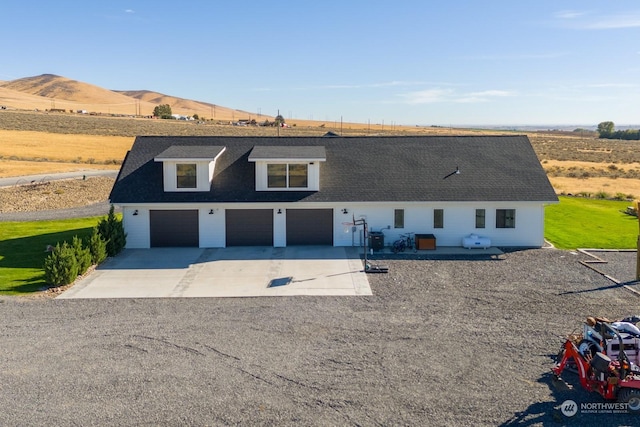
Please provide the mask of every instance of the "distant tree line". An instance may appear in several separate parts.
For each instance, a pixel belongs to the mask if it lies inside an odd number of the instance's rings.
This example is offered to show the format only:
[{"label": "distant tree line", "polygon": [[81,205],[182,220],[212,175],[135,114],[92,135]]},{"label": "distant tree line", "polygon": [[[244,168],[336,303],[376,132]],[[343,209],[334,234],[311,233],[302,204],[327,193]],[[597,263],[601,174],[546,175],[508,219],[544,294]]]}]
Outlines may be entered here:
[{"label": "distant tree line", "polygon": [[599,138],[606,139],[638,140],[640,140],[640,130],[634,129],[620,130],[616,131],[614,122],[610,121],[605,121],[598,124],[597,131],[599,134]]}]

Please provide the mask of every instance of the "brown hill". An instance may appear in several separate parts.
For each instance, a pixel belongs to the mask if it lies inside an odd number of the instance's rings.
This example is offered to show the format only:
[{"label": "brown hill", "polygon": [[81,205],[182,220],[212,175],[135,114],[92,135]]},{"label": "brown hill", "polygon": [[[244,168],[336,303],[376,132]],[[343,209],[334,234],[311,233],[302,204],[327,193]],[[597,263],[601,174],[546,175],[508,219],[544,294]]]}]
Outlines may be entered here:
[{"label": "brown hill", "polygon": [[63,77],[50,74],[43,74],[43,75],[19,79],[8,82],[2,85],[5,88],[25,93],[49,98],[82,103],[95,103],[97,102],[107,104],[130,104],[133,102],[131,98],[91,84],[80,82]]},{"label": "brown hill", "polygon": [[162,104],[169,104],[174,114],[189,115],[197,114],[201,117],[219,120],[234,120],[257,117],[246,112],[212,104],[175,97],[146,90],[130,91],[117,91],[105,89],[101,87],[51,74],[18,79],[10,81],[0,82],[0,105],[16,109],[37,109],[41,110],[60,109],[71,111],[85,111],[94,113],[126,115],[151,115],[155,107]]},{"label": "brown hill", "polygon": [[[180,98],[160,93],[147,90],[134,90],[124,91],[116,90],[115,92],[142,101],[148,102],[154,105],[161,105],[166,104],[170,105],[173,111],[182,111],[193,112],[186,114],[191,115],[195,112],[200,116],[217,119],[229,119],[229,117],[236,120],[249,118],[253,114],[240,110],[236,110],[210,103]],[[256,118],[254,113],[253,118]]]}]

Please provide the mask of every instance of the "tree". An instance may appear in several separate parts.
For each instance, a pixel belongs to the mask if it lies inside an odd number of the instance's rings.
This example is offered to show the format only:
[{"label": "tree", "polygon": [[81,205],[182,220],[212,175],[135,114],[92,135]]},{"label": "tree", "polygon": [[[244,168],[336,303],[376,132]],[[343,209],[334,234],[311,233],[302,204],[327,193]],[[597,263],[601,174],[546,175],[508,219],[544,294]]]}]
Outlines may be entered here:
[{"label": "tree", "polygon": [[599,122],[597,129],[600,138],[609,138],[612,134],[614,130],[615,124],[611,121],[605,121],[600,123]]},{"label": "tree", "polygon": [[70,284],[77,278],[79,269],[74,249],[67,244],[67,242],[63,242],[63,245],[57,244],[49,255],[45,258],[44,265],[45,281],[54,286],[60,286]]},{"label": "tree", "polygon": [[281,127],[285,122],[285,120],[283,116],[279,114],[275,117],[274,121],[275,125],[279,127]]},{"label": "tree", "polygon": [[124,230],[123,224],[121,219],[116,218],[113,205],[111,205],[109,213],[106,219],[103,218],[99,223],[97,227],[99,233],[106,242],[106,248],[108,256],[114,256],[121,252],[124,248],[126,244],[126,234]]},{"label": "tree", "polygon": [[172,110],[170,105],[168,104],[162,104],[164,105],[159,105],[154,108],[153,115],[164,119],[168,118],[172,118]]},{"label": "tree", "polygon": [[103,237],[100,234],[97,226],[93,228],[88,244],[91,255],[92,263],[97,265],[103,262],[107,257],[107,244]]}]

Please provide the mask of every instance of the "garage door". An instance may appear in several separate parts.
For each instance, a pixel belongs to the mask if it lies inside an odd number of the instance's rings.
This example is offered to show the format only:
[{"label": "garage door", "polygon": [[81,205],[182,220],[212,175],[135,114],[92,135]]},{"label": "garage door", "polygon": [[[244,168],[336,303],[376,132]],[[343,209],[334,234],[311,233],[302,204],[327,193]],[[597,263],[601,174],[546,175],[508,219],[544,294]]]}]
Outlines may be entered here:
[{"label": "garage door", "polygon": [[199,247],[199,233],[198,210],[150,210],[150,243],[151,247]]},{"label": "garage door", "polygon": [[225,211],[226,225],[226,246],[273,246],[273,209],[228,209]]},{"label": "garage door", "polygon": [[333,209],[287,209],[286,214],[286,230],[287,246],[296,245],[333,245]]}]

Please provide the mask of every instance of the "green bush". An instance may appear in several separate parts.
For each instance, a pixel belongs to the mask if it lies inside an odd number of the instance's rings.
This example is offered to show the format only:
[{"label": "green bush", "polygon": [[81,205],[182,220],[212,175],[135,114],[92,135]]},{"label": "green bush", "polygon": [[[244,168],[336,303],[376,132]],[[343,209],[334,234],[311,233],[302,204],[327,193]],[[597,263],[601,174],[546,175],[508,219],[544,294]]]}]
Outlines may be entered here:
[{"label": "green bush", "polygon": [[126,244],[126,235],[122,221],[116,218],[113,205],[111,205],[109,213],[106,219],[104,218],[98,223],[98,231],[102,237],[106,242],[107,256],[114,256],[121,252],[124,248]]},{"label": "green bush", "polygon": [[91,259],[92,263],[98,265],[102,263],[107,257],[107,243],[104,239],[100,234],[96,225],[96,227],[93,228],[92,233],[89,239],[88,245],[91,255]]},{"label": "green bush", "polygon": [[65,242],[62,245],[56,244],[51,253],[45,258],[44,265],[45,278],[46,282],[54,286],[60,286],[70,284],[77,278],[79,269],[74,249]]},{"label": "green bush", "polygon": [[78,236],[74,236],[72,240],[71,247],[73,248],[76,259],[78,266],[78,274],[81,275],[85,273],[89,268],[92,264],[92,256],[89,248],[84,246],[82,239],[78,238]]}]

